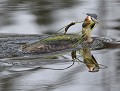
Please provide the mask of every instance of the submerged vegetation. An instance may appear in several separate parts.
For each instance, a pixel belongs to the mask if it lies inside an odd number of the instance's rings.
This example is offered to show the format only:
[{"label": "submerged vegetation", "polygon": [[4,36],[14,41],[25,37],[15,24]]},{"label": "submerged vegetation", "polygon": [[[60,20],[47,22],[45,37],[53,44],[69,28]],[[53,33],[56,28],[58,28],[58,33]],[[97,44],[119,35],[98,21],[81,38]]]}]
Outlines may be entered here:
[{"label": "submerged vegetation", "polygon": [[[62,70],[67,69],[74,65],[75,60],[76,61],[84,63],[88,68],[90,72],[98,72],[101,67],[99,66],[103,66],[103,68],[105,68],[107,67],[103,65],[99,65],[94,57],[91,53],[91,47],[90,49],[89,44],[92,44],[94,40],[93,39],[91,36],[91,32],[94,28],[97,23],[98,23],[97,19],[97,15],[95,14],[87,14],[87,16],[84,21],[82,25],[82,29],[81,34],[74,35],[72,34],[67,34],[68,29],[72,26],[78,23],[82,23],[80,22],[73,22],[69,24],[66,27],[65,25],[65,30],[63,34],[54,34],[43,39],[36,42],[34,42],[30,44],[22,46],[22,51],[24,51],[24,53],[33,54],[38,54],[49,53],[59,51],[66,49],[72,49],[71,55],[73,63],[73,64],[66,68],[62,69],[45,68],[43,69],[45,69]],[[80,61],[78,57],[76,55],[76,51],[79,51],[80,55],[82,55],[83,59],[83,61]],[[75,48],[79,46],[77,45],[79,45],[83,46],[76,50],[71,48]],[[61,29],[63,29],[62,27]],[[89,46],[86,46],[87,45]]]},{"label": "submerged vegetation", "polygon": [[[50,60],[52,58],[57,58],[52,56],[54,55],[52,54],[63,54],[63,52],[71,52],[72,64],[69,66],[65,68],[61,69],[48,68],[44,68],[42,69],[60,70],[64,70],[69,68],[74,65],[75,62],[81,62],[85,64],[91,73],[92,72],[98,72],[100,68],[108,68],[104,65],[98,64],[97,61],[93,55],[92,55],[91,51],[92,47],[94,50],[94,47],[99,46],[100,43],[99,39],[93,38],[91,35],[92,30],[93,30],[98,22],[97,19],[97,15],[95,14],[87,14],[87,16],[84,21],[80,22],[79,21],[73,22],[69,24],[57,31],[58,32],[51,35],[34,35],[30,36],[26,35],[25,36],[24,38],[23,35],[14,35],[8,36],[7,34],[5,38],[1,36],[0,44],[1,48],[2,54],[0,54],[0,58],[13,58],[14,60],[18,59],[22,57],[23,59],[26,57],[29,59],[33,57],[34,56],[40,57],[44,59]],[[69,34],[67,33],[70,27],[79,23],[83,23],[82,26],[82,32],[81,30],[79,34]],[[63,29],[64,29],[64,33],[58,33]],[[79,57],[83,57],[83,61],[81,61]],[[78,52],[78,56],[77,54]],[[40,68],[42,68],[41,66]],[[6,38],[7,37],[9,38]],[[53,57],[50,57],[51,56]]]}]

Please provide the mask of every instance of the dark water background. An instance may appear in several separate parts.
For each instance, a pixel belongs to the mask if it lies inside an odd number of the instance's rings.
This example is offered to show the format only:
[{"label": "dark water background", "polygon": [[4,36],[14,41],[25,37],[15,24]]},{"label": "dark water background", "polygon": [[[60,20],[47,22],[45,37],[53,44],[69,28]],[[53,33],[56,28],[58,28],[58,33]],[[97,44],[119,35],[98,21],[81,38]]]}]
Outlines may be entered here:
[{"label": "dark water background", "polygon": [[[86,17],[85,13],[96,13],[101,24],[98,25],[93,32],[93,35],[101,37],[105,36],[110,40],[114,39],[116,41],[120,41],[120,0],[0,0],[0,34],[2,37],[2,33],[7,33],[30,34],[36,34],[51,33],[56,31],[60,28],[73,21],[80,20],[80,21],[84,19]],[[67,70],[61,71],[56,70],[38,69],[34,69],[31,67],[24,67],[18,66],[20,67],[14,66],[12,67],[7,64],[1,64],[0,71],[0,91],[119,91],[120,87],[120,49],[118,48],[104,48],[106,49],[92,51],[92,53],[95,57],[98,62],[98,63],[107,65],[109,67],[106,69],[101,69],[99,72],[95,73],[90,73],[84,64],[77,64],[76,62],[75,66]],[[55,68],[68,66],[71,63],[64,61],[64,58],[66,58],[70,60],[70,55],[69,53],[64,55],[64,57],[60,57],[61,60],[56,61],[52,60],[48,60],[44,62],[43,60],[37,58],[20,60],[18,61],[36,62],[41,61],[40,67],[41,66],[53,67]],[[70,29],[69,33],[74,32],[74,33],[80,30],[81,30],[81,25],[77,24],[79,25]],[[6,66],[1,66],[3,65],[8,65]],[[2,50],[1,53],[2,55]],[[29,70],[26,69],[31,69]]]}]

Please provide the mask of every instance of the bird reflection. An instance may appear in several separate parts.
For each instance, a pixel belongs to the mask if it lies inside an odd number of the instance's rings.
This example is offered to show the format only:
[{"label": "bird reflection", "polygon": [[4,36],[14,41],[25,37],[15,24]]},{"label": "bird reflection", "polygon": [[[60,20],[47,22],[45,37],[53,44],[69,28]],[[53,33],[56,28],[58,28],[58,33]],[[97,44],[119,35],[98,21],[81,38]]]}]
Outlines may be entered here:
[{"label": "bird reflection", "polygon": [[84,64],[85,63],[89,70],[89,72],[98,72],[100,68],[98,63],[97,62],[95,58],[91,53],[91,52],[90,48],[83,48],[82,50],[83,54],[82,52],[83,60]]}]

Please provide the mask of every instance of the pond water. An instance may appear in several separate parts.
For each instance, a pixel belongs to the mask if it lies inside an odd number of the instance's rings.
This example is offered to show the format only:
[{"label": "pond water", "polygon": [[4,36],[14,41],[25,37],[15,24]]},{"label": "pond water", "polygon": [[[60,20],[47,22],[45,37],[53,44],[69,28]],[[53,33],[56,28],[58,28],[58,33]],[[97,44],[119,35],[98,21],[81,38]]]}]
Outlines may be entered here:
[{"label": "pond water", "polygon": [[[105,69],[100,69],[100,71],[92,73],[88,71],[87,67],[82,63],[78,64],[77,61],[74,66],[66,70],[57,70],[41,69],[40,67],[63,68],[68,67],[71,63],[71,58],[69,52],[63,55],[58,55],[58,59],[49,59],[47,60],[43,58],[42,59],[37,56],[33,58],[29,57],[21,59],[10,59],[5,56],[0,59],[0,91],[80,91],[78,90],[85,91],[119,91],[120,87],[120,45],[119,47],[120,41],[120,16],[119,18],[120,10],[119,12],[120,6],[120,0],[63,0],[9,0],[0,0],[0,46],[6,41],[14,45],[14,38],[17,38],[18,44],[22,42],[23,43],[28,41],[31,42],[39,40],[44,33],[48,33],[50,34],[57,31],[57,30],[71,22],[78,20],[81,21],[86,17],[86,13],[96,13],[100,22],[94,30],[92,34],[93,36],[102,37],[106,37],[106,39],[110,40],[110,44],[99,50],[95,50],[91,51],[98,63],[106,65],[109,68]],[[69,33],[78,33],[81,28],[81,24],[79,24],[74,27],[70,27]],[[0,49],[1,54],[0,55],[4,54],[2,47]],[[14,66],[7,62],[15,62]],[[16,64],[19,62],[24,63],[24,65]],[[35,34],[29,36],[26,34]],[[22,35],[16,35],[20,33]]]}]

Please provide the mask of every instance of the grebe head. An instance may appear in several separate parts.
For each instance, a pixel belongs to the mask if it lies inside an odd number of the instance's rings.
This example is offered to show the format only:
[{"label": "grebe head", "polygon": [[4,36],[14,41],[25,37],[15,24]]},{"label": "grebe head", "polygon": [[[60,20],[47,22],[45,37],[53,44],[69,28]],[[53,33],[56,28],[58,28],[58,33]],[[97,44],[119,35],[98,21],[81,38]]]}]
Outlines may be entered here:
[{"label": "grebe head", "polygon": [[[90,14],[90,13],[88,13],[86,15],[88,15],[86,18],[89,16],[91,17],[88,18],[89,20],[91,19],[93,22],[98,23],[98,21],[97,21],[98,18],[97,18],[97,14]],[[89,19],[90,18],[90,19]]]}]

